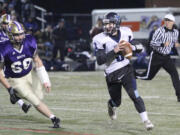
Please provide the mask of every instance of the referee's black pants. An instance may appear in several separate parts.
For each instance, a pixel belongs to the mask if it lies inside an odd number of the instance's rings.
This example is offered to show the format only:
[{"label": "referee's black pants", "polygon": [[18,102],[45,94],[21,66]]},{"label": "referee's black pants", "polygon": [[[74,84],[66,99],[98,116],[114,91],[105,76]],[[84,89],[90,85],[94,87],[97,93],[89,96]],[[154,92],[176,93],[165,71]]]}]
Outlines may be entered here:
[{"label": "referee's black pants", "polygon": [[150,57],[148,67],[146,71],[142,74],[137,74],[136,77],[140,79],[147,80],[152,80],[160,69],[161,67],[163,68],[170,74],[174,89],[175,89],[176,95],[179,101],[180,101],[180,82],[178,73],[173,60],[170,57],[170,55],[163,55],[156,52],[152,51],[150,55]]}]

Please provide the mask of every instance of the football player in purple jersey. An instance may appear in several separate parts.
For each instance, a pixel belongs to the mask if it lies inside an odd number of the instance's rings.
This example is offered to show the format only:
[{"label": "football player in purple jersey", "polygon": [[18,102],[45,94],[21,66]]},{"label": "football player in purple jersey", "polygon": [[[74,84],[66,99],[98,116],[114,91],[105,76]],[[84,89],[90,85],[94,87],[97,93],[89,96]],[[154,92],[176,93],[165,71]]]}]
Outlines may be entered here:
[{"label": "football player in purple jersey", "polygon": [[[25,35],[25,31],[23,25],[17,21],[13,21],[13,22],[9,24],[9,28],[8,33],[9,41],[8,41],[1,45],[0,46],[0,81],[7,90],[9,91],[10,95],[13,95],[13,100],[16,100],[16,96],[25,99],[29,102],[41,113],[45,116],[51,119],[51,120],[53,124],[53,128],[59,128],[60,126],[60,119],[56,117],[42,101],[43,97],[43,93],[42,91],[43,87],[45,88],[47,92],[50,92],[51,88],[51,84],[48,75],[42,62],[37,53],[37,45],[36,41],[33,36],[29,35]],[[4,69],[4,76],[1,71]],[[33,67],[33,63],[35,67],[34,69]]]},{"label": "football player in purple jersey", "polygon": [[[7,35],[8,29],[8,25],[11,21],[12,23],[12,19],[10,15],[9,14],[5,14],[1,16],[0,21],[1,19],[0,24],[0,44],[2,44],[2,42],[5,42],[10,39],[8,37]],[[31,104],[27,105],[28,104],[25,104],[23,100],[16,96],[16,100],[13,98],[13,95],[11,95],[11,103],[14,104],[15,104],[15,102],[17,99],[17,102],[25,113],[27,113],[29,109],[31,106]]]},{"label": "football player in purple jersey", "polygon": [[0,43],[5,41],[9,40],[7,35],[7,31],[8,25],[12,20],[10,15],[9,14],[5,14],[1,16],[0,21]]}]

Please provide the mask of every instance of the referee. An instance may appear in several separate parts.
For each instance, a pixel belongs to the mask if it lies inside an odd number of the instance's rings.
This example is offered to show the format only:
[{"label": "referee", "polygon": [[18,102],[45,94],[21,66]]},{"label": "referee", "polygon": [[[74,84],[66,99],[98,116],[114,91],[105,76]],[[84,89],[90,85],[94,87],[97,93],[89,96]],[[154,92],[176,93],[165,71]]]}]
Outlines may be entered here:
[{"label": "referee", "polygon": [[177,70],[173,61],[170,57],[170,53],[172,49],[174,46],[178,46],[178,34],[179,34],[178,30],[173,27],[175,22],[175,17],[171,14],[167,14],[164,18],[164,25],[157,29],[153,35],[151,42],[150,40],[150,45],[152,48],[152,50],[150,56],[148,67],[145,73],[140,74],[136,72],[136,77],[139,79],[148,80],[152,80],[157,73],[160,69],[161,67],[163,68],[170,74],[173,85],[173,86],[175,89],[176,94],[177,98],[177,101],[180,102],[180,83],[179,76]]}]

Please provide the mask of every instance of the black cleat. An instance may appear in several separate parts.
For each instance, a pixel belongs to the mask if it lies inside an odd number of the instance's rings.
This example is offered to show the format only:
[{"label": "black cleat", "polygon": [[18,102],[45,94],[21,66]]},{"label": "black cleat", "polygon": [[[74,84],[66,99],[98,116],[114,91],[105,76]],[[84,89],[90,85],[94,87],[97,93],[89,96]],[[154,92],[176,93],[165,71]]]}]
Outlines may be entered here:
[{"label": "black cleat", "polygon": [[178,95],[177,98],[177,102],[180,102],[180,97]]},{"label": "black cleat", "polygon": [[56,117],[55,116],[52,120],[51,118],[53,125],[52,129],[53,128],[60,128],[60,119]]},{"label": "black cleat", "polygon": [[24,113],[27,113],[30,108],[31,108],[31,104],[28,105],[24,103],[22,107],[22,111],[23,109]]},{"label": "black cleat", "polygon": [[108,100],[108,106],[107,104],[108,108],[108,112],[109,116],[112,120],[116,120],[117,119],[116,108],[117,107],[112,107],[109,102]]}]

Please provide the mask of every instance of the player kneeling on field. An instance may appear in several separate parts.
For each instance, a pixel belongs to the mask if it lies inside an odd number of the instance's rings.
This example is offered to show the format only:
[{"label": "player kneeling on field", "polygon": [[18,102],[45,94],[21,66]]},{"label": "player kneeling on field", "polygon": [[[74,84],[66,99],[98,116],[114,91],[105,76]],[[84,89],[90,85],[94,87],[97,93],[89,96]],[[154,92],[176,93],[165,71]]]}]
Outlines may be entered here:
[{"label": "player kneeling on field", "polygon": [[[41,113],[52,120],[53,126],[53,128],[59,128],[60,126],[60,119],[55,116],[49,109],[46,104],[45,104],[41,101],[43,98],[43,93],[42,91],[43,85],[47,92],[50,92],[51,88],[50,80],[41,60],[38,55],[37,52],[37,44],[35,38],[30,35],[25,35],[25,33],[24,28],[22,24],[16,21],[13,21],[13,22],[9,24],[8,35],[10,41],[4,42],[4,43],[0,45],[0,80],[4,87],[7,88],[10,93],[11,97],[15,102],[16,100],[16,96],[27,100],[28,101]],[[35,72],[33,69],[33,62],[34,62],[36,70]],[[4,68],[4,72],[5,76],[1,73]]]},{"label": "player kneeling on field", "polygon": [[132,32],[129,28],[125,27],[120,27],[121,20],[119,15],[116,14],[118,13],[111,12],[104,16],[103,22],[104,28],[104,32],[101,33],[97,35],[93,38],[93,44],[96,52],[97,62],[99,65],[104,64],[106,64],[105,75],[109,93],[110,95],[110,99],[108,102],[108,112],[111,119],[113,120],[117,118],[116,112],[116,108],[120,106],[121,102],[121,93],[122,85],[133,102],[135,107],[144,123],[147,130],[151,130],[154,126],[149,119],[147,114],[143,100],[138,93],[137,87],[136,84],[136,78],[135,80],[133,69],[131,65],[129,60],[132,56],[132,50],[135,51],[140,51],[143,49],[141,44],[135,44],[135,41],[133,41],[133,37]]}]

